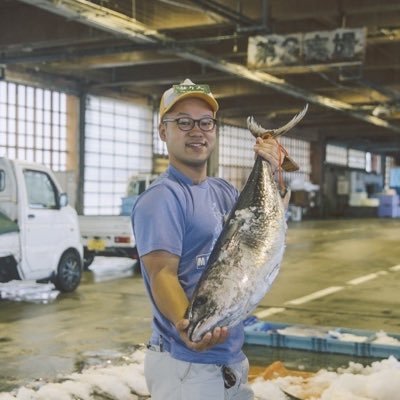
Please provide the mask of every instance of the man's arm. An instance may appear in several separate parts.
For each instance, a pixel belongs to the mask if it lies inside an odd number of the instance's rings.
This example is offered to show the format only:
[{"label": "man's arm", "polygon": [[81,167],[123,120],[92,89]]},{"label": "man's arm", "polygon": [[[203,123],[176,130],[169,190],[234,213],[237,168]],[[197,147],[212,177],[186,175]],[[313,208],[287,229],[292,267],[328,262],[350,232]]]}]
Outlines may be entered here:
[{"label": "man's arm", "polygon": [[179,262],[179,257],[166,251],[154,251],[142,257],[143,262],[150,279],[150,284],[153,296],[158,308],[164,316],[168,319],[175,325],[178,321],[182,319],[189,304],[188,300],[184,291],[177,278],[177,273]]},{"label": "man's arm", "polygon": [[186,329],[189,323],[184,317],[186,310],[189,305],[189,301],[178,279],[177,273],[179,262],[179,257],[166,251],[154,251],[142,257],[143,262],[149,277],[152,294],[158,308],[165,317],[172,322],[178,331],[181,338],[188,347],[194,350],[202,351],[207,349],[226,340],[228,333],[226,326],[222,328],[218,327],[212,332],[207,333],[200,342],[193,342],[189,340]]}]

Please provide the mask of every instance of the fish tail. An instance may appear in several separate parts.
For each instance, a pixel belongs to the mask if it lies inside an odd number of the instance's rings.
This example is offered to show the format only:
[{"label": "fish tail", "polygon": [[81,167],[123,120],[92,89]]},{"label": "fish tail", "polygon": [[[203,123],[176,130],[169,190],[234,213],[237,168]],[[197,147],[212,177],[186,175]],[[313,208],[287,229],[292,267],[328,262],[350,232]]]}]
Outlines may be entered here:
[{"label": "fish tail", "polygon": [[297,114],[287,123],[280,128],[272,129],[266,129],[264,128],[256,122],[253,116],[247,118],[247,124],[248,128],[255,138],[260,137],[265,138],[271,136],[275,138],[284,134],[290,130],[300,122],[305,115],[308,109],[308,104],[306,104],[302,111]]},{"label": "fish tail", "polygon": [[[286,133],[300,122],[305,115],[308,109],[308,104],[306,104],[302,111],[297,114],[287,123],[281,127],[276,129],[270,129],[268,130],[259,125],[252,116],[247,118],[247,122],[248,128],[254,137],[260,137],[264,139],[271,137],[277,140],[276,138]],[[280,186],[283,187],[282,169],[287,172],[293,172],[299,170],[299,166],[288,154],[287,150],[278,142],[279,148],[279,156],[280,166],[278,170]],[[282,159],[282,154],[284,155]]]}]

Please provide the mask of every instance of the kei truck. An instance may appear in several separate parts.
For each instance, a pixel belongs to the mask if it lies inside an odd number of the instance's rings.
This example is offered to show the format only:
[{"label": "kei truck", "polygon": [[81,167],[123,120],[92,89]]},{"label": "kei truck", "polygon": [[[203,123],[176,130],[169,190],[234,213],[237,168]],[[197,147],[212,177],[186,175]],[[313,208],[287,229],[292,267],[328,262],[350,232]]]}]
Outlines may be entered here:
[{"label": "kei truck", "polygon": [[63,292],[73,292],[81,282],[83,260],[83,248],[81,240],[78,217],[75,209],[68,205],[68,197],[62,190],[53,172],[45,166],[40,164],[0,157],[0,282],[5,282],[16,279],[27,280],[34,280],[38,282],[53,282],[57,289]]}]

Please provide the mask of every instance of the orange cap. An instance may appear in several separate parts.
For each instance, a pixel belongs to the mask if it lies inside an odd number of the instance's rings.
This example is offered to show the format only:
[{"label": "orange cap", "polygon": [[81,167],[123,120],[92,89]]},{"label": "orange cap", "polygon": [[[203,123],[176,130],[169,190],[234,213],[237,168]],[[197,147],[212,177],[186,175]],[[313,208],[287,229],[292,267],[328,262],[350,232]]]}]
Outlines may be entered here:
[{"label": "orange cap", "polygon": [[209,85],[201,84],[197,84],[193,83],[190,79],[185,79],[185,81],[178,85],[174,85],[169,89],[165,91],[161,99],[160,106],[160,119],[179,101],[185,98],[193,97],[201,99],[208,103],[211,108],[215,114],[219,108],[218,103],[211,92]]}]

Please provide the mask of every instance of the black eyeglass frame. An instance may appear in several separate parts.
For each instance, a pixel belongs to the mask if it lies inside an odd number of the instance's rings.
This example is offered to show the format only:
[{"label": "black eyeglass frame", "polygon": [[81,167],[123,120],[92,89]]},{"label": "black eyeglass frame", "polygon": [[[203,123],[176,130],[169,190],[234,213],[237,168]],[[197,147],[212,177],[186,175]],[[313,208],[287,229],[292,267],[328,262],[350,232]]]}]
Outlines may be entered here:
[{"label": "black eyeglass frame", "polygon": [[[196,123],[200,130],[204,132],[210,132],[215,128],[217,124],[217,120],[215,118],[209,117],[205,117],[198,119],[194,119],[190,117],[179,117],[175,118],[166,118],[162,120],[163,124],[165,122],[176,122],[178,127],[181,131],[187,132],[191,130],[195,127]],[[204,120],[210,121],[210,119],[213,123],[213,126],[208,130],[203,129],[201,126],[201,121],[205,121]],[[191,126],[187,129],[182,129],[182,125],[181,127],[178,121],[183,119],[189,121],[191,121]]]}]

